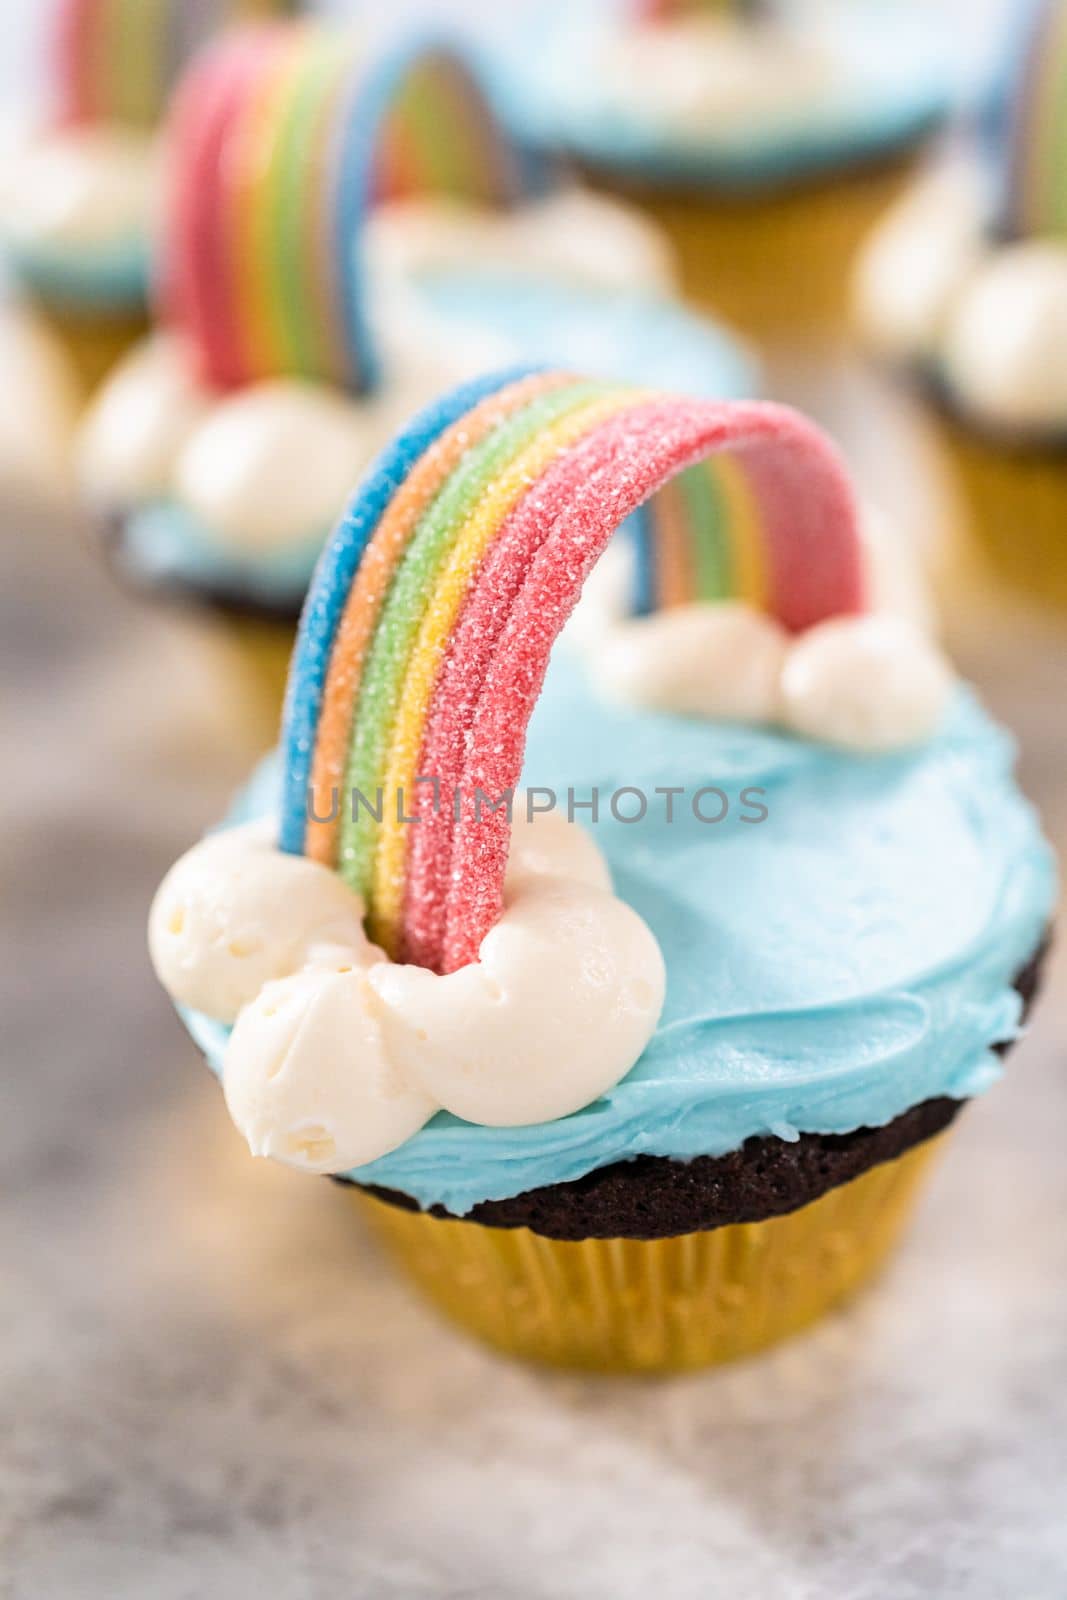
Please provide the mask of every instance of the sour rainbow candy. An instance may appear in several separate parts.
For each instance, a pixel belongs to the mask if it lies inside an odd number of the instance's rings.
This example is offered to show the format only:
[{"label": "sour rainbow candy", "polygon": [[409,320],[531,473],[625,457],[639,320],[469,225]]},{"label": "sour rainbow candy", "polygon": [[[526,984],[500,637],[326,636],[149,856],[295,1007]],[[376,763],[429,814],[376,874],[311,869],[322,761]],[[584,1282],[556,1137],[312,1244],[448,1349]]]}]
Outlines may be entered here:
[{"label": "sour rainbow candy", "polygon": [[378,362],[367,318],[358,243],[366,214],[382,199],[437,192],[491,205],[512,204],[521,194],[525,178],[518,156],[502,134],[476,79],[464,61],[448,48],[416,42],[383,57],[369,56],[357,36],[327,27],[294,24],[240,31],[203,57],[181,86],[170,133],[174,167],[165,237],[162,292],[165,316],[194,342],[207,380],[220,387],[234,387],[279,375],[307,376],[362,393],[378,382]]},{"label": "sour rainbow candy", "polygon": [[1012,75],[1006,114],[1006,151],[1000,225],[1007,238],[1067,235],[1067,3],[1063,0],[1040,0],[1027,11]]},{"label": "sour rainbow candy", "polygon": [[[366,898],[369,933],[394,957],[446,972],[469,962],[500,913],[509,819],[475,797],[500,798],[520,779],[527,722],[539,694],[552,645],[612,533],[644,502],[651,502],[647,538],[662,524],[653,497],[696,468],[724,479],[720,506],[744,506],[738,546],[759,574],[762,606],[793,632],[864,607],[863,565],[852,494],[841,464],[826,439],[791,410],[759,403],[728,404],[671,397],[557,371],[510,372],[463,388],[417,418],[371,470],[324,555],[306,603],[289,682],[283,739],[286,773],[281,848],[330,864]],[[349,806],[352,790],[369,804]]]},{"label": "sour rainbow candy", "polygon": [[144,127],[155,126],[164,112],[171,89],[193,56],[212,35],[237,19],[279,17],[298,9],[298,0],[56,0],[53,19],[53,74],[57,98],[56,113],[62,122],[81,124],[112,122]]},{"label": "sour rainbow candy", "polygon": [[767,0],[636,0],[636,8],[639,16],[646,21],[665,21],[687,16],[712,15],[753,15],[766,8]]}]

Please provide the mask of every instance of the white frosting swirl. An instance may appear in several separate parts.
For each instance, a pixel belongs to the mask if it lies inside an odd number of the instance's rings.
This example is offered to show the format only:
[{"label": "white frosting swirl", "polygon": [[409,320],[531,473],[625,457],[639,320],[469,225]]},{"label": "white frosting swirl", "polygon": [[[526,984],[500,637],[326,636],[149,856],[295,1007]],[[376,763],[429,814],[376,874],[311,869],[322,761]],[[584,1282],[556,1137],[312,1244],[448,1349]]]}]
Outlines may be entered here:
[{"label": "white frosting swirl", "polygon": [[984,185],[973,162],[953,161],[924,174],[889,212],[872,233],[858,262],[854,286],[855,315],[871,349],[886,360],[903,363],[922,359],[936,350],[953,301],[984,255],[983,222],[985,211]]},{"label": "white frosting swirl", "polygon": [[885,752],[917,744],[931,738],[941,724],[950,700],[954,681],[950,667],[929,640],[904,619],[884,616],[833,619],[808,630],[793,643],[784,664],[780,685],[782,721],[800,734],[861,751]]},{"label": "white frosting swirl", "polygon": [[0,201],[6,230],[16,242],[28,247],[93,251],[141,243],[151,227],[159,188],[158,148],[152,138],[117,125],[52,130],[31,137],[11,154],[0,175]]},{"label": "white frosting swirl", "polygon": [[0,495],[9,501],[24,500],[55,508],[69,506],[72,486],[71,452],[80,400],[77,381],[64,351],[41,323],[22,307],[4,305],[0,310],[0,366],[5,378],[0,394]]},{"label": "white frosting swirl", "polygon": [[896,363],[923,365],[940,373],[961,409],[978,421],[1009,430],[1044,432],[1067,428],[1067,244],[1052,239],[992,245],[986,237],[987,195],[978,167],[957,162],[928,176],[910,192],[875,230],[860,261],[855,286],[856,315],[867,342],[876,353]]},{"label": "white frosting swirl", "polygon": [[267,819],[208,836],[181,858],[164,879],[154,899],[149,920],[149,949],[157,975],[174,999],[223,1022],[231,1023],[268,983],[303,968],[316,947],[341,945],[360,966],[379,956],[363,935],[363,907],[337,875],[309,858],[286,855],[274,849],[275,827]]},{"label": "white frosting swirl", "polygon": [[127,357],[99,392],[82,424],[77,452],[78,477],[88,497],[97,503],[129,505],[167,497],[186,507],[225,553],[264,556],[326,533],[362,471],[413,412],[457,384],[506,363],[513,351],[506,340],[440,319],[411,290],[421,270],[438,266],[469,266],[471,261],[609,289],[624,287],[670,289],[673,279],[669,256],[658,232],[624,207],[573,188],[504,214],[426,200],[387,206],[369,222],[366,243],[385,382],[379,392],[356,398],[317,384],[284,379],[250,386],[235,395],[221,396],[204,387],[195,374],[190,353],[175,337],[158,335]]},{"label": "white frosting swirl", "polygon": [[443,199],[423,198],[387,203],[375,211],[367,224],[364,248],[372,282],[381,284],[386,292],[396,283],[445,269],[501,269],[607,291],[636,290],[669,293],[677,286],[672,255],[664,236],[634,208],[572,185],[508,211],[483,209]]},{"label": "white frosting swirl", "polygon": [[296,539],[304,541],[329,528],[382,438],[381,418],[375,407],[355,404],[339,391],[296,380],[280,379],[257,384],[220,401],[186,440],[173,467],[173,487],[177,498],[222,545],[250,551],[277,549]]},{"label": "white frosting swirl", "polygon": [[779,684],[788,648],[788,635],[775,620],[740,602],[687,604],[613,627],[590,660],[593,679],[606,698],[647,709],[752,722],[773,722],[779,710]]},{"label": "white frosting swirl", "polygon": [[867,507],[861,523],[867,568],[868,615],[835,620],[792,637],[772,618],[741,601],[687,604],[635,619],[626,615],[632,587],[632,548],[617,539],[593,571],[564,638],[585,659],[594,684],[608,701],[671,713],[787,726],[804,735],[860,751],[878,751],[907,746],[934,735],[943,719],[954,682],[952,671],[930,638],[934,610],[913,550],[893,535],[879,515]]},{"label": "white frosting swirl", "polygon": [[272,845],[273,825],[258,823],[212,836],[185,855],[165,878],[150,913],[149,944],[157,975],[174,999],[226,1022],[236,1017],[222,1072],[227,1106],[253,1151],[312,1172],[343,1172],[381,1156],[405,1141],[441,1107],[477,1124],[515,1126],[562,1117],[590,1103],[622,1078],[642,1053],[662,1010],[666,978],[660,949],[643,920],[612,893],[607,869],[591,837],[557,814],[540,814],[513,832],[502,917],[482,942],[478,961],[446,976],[388,961],[362,934],[363,903],[336,875],[306,859],[281,855]]},{"label": "white frosting swirl", "polygon": [[412,412],[441,392],[494,364],[500,350],[468,333],[428,339],[426,328],[400,316],[398,310],[386,329],[390,379],[380,392],[356,399],[326,385],[274,379],[225,396],[208,389],[196,375],[189,347],[179,337],[157,334],[129,354],[94,398],[79,429],[76,454],[78,479],[88,499],[98,504],[126,506],[169,497],[186,507],[225,552],[265,555],[327,533],[366,466]]},{"label": "white frosting swirl", "polygon": [[973,414],[995,425],[1038,429],[1067,422],[1067,244],[1051,241],[1030,241],[1007,246],[962,285],[948,316],[942,346],[943,369],[950,384]]},{"label": "white frosting swirl", "polygon": [[817,113],[829,90],[841,84],[842,75],[833,56],[811,30],[798,31],[775,23],[757,24],[731,17],[687,16],[611,31],[597,59],[598,80],[604,101],[633,119],[692,138],[731,136],[803,120]]},{"label": "white frosting swirl", "polygon": [[90,501],[121,505],[151,500],[172,491],[176,464],[187,441],[211,413],[213,398],[198,381],[189,351],[180,339],[160,333],[141,344],[124,357],[90,404],[79,431],[75,463],[81,484]]}]

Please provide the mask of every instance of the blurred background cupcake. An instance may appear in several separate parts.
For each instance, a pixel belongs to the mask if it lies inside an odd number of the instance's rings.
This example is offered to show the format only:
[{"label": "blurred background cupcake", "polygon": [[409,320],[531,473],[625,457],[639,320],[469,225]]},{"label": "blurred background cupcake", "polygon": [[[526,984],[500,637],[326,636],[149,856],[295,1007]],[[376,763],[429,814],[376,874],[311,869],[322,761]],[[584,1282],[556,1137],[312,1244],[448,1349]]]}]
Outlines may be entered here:
[{"label": "blurred background cupcake", "polygon": [[755,378],[745,353],[713,326],[680,310],[669,298],[673,280],[669,251],[652,226],[616,203],[550,184],[502,134],[473,65],[460,53],[415,38],[373,53],[357,35],[327,26],[296,23],[236,33],[204,56],[182,84],[169,128],[170,156],[160,271],[160,329],[123,362],[90,407],[78,444],[78,474],[111,563],[124,579],[157,597],[191,601],[221,617],[251,653],[273,718],[294,627],[313,568],[341,500],[401,421],[441,388],[487,368],[525,359],[605,365],[618,375],[715,394],[751,393]]},{"label": "blurred background cupcake", "polygon": [[215,31],[238,18],[284,14],[297,9],[297,0],[45,0],[48,112],[40,122],[13,132],[0,169],[0,231],[9,272],[65,345],[84,384],[91,386],[144,329],[153,213],[160,175],[156,134],[176,79],[193,55]]},{"label": "blurred background cupcake", "polygon": [[898,190],[915,157],[944,118],[952,88],[929,14],[901,0],[612,0],[588,0],[582,5],[547,7],[539,23],[539,48],[510,53],[507,93],[520,127],[536,145],[564,152],[611,189],[634,194],[667,229],[679,251],[685,288],[755,336],[776,338],[819,335],[841,324],[847,300],[848,265],[864,232]]},{"label": "blurred background cupcake", "polygon": [[916,183],[875,231],[861,258],[855,285],[857,317],[870,351],[913,382],[955,472],[966,518],[987,572],[1020,593],[1061,607],[1067,605],[1067,167],[1067,5],[1061,0],[1036,0],[1012,17],[1005,57],[984,129]]}]

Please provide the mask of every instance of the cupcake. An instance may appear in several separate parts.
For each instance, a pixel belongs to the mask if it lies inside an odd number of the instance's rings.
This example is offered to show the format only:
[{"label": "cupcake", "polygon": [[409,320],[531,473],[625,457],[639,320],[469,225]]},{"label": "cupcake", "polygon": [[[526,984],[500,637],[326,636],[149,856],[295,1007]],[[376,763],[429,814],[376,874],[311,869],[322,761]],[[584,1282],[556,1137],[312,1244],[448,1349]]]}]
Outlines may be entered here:
[{"label": "cupcake", "polygon": [[958,478],[966,513],[989,570],[1012,589],[1046,603],[1067,607],[1067,184],[1061,158],[1061,130],[1067,126],[1067,4],[1045,2],[1027,7],[1024,28],[1016,25],[1005,88],[985,138],[922,178],[875,231],[860,261],[856,284],[857,318],[871,352],[916,385]]},{"label": "cupcake", "polygon": [[202,57],[181,86],[169,128],[170,179],[162,241],[160,328],[118,368],[86,416],[78,447],[79,476],[113,566],[125,580],[156,597],[184,600],[221,618],[251,661],[275,720],[295,625],[314,564],[349,487],[415,406],[491,363],[576,352],[643,381],[688,385],[709,394],[744,394],[754,382],[747,358],[730,340],[669,302],[670,260],[655,230],[620,207],[570,189],[549,190],[496,124],[475,69],[454,50],[414,40],[376,57],[351,33],[297,23],[240,32]]},{"label": "cupcake", "polygon": [[229,1112],[254,1153],[337,1179],[434,1303],[493,1346],[522,1357],[597,1370],[657,1372],[699,1366],[757,1350],[805,1326],[865,1282],[891,1249],[937,1143],[966,1101],[992,1084],[1033,992],[1055,888],[1050,854],[1011,776],[1012,750],[917,625],[886,609],[844,468],[828,440],[795,413],[773,405],[674,397],[546,369],[472,382],[415,417],[357,489],[315,575],[293,657],[280,753],[259,771],[225,828],[195,847],[169,872],[152,906],[149,943],[157,972],[222,1083]]},{"label": "cupcake", "polygon": [[28,306],[0,299],[0,366],[6,377],[0,400],[0,502],[7,507],[70,514],[73,488],[70,469],[71,451],[80,405],[80,391],[64,351],[45,323]]},{"label": "cupcake", "polygon": [[849,260],[876,216],[896,193],[945,113],[950,83],[922,9],[872,0],[828,6],[734,0],[625,0],[621,5],[591,0],[584,4],[547,10],[536,49],[524,47],[505,67],[507,95],[519,127],[537,145],[566,153],[609,189],[635,196],[667,231],[678,249],[686,290],[759,339],[819,338],[845,324]]},{"label": "cupcake", "polygon": [[91,388],[144,330],[149,271],[149,241],[160,174],[156,134],[174,84],[183,67],[214,31],[241,17],[280,15],[295,8],[295,0],[210,0],[201,5],[176,0],[46,0],[51,100],[48,121],[19,139],[0,173],[0,235],[12,274],[66,346],[84,383]]}]

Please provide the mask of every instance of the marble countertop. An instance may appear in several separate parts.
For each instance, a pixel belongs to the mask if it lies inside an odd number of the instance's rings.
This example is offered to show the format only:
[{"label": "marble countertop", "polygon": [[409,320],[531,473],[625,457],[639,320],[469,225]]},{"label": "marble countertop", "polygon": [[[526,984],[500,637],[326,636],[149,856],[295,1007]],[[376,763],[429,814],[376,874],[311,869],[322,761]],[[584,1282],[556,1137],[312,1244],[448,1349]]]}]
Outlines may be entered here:
[{"label": "marble countertop", "polygon": [[[1004,1083],[962,1119],[906,1245],[880,1286],[806,1338],[733,1370],[668,1382],[593,1381],[528,1371],[494,1358],[436,1319],[391,1272],[334,1188],[249,1160],[147,967],[142,929],[150,893],[170,860],[218,811],[255,752],[191,629],[148,616],[108,586],[69,531],[7,514],[0,530],[4,750],[2,857],[6,1071],[0,1133],[0,1264],[0,1596],[5,1600],[201,1600],[204,1596],[371,1600],[710,1600],[1000,1600],[1061,1600],[1067,1589],[1067,1162],[1067,961],[1058,951],[1046,1000]],[[1057,840],[1067,840],[1066,640],[1002,618],[964,643],[968,666],[1022,736],[1024,777]]]}]

